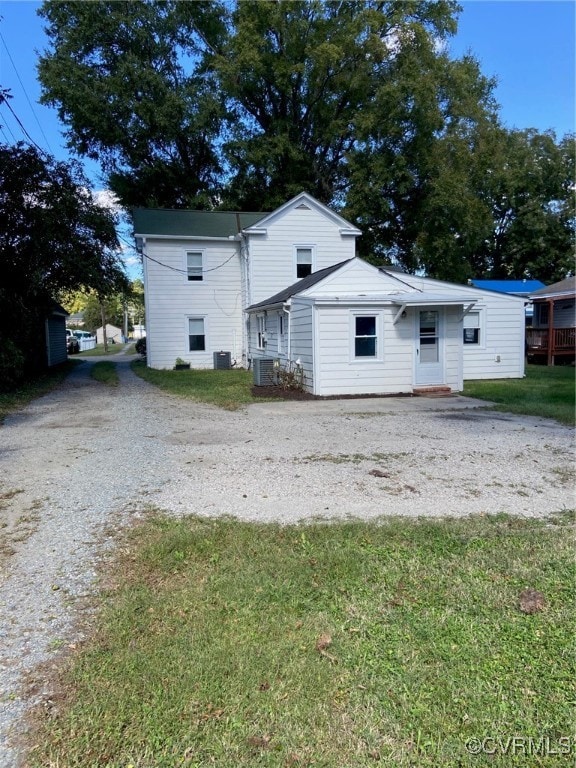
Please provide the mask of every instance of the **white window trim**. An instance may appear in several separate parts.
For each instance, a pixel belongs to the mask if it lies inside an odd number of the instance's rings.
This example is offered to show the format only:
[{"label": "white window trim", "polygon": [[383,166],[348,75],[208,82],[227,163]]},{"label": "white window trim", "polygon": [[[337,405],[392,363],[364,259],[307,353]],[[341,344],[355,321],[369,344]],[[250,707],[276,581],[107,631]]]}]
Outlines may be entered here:
[{"label": "white window trim", "polygon": [[297,274],[298,262],[297,258],[298,254],[298,250],[302,249],[306,249],[311,251],[311,273],[316,272],[316,245],[308,243],[296,243],[293,247],[293,268],[295,280],[303,279],[302,278],[298,278]]},{"label": "white window trim", "polygon": [[476,313],[479,317],[478,324],[480,339],[479,343],[464,343],[464,319],[462,323],[462,342],[464,349],[486,349],[486,308],[477,305],[467,314],[471,315]]},{"label": "white window trim", "polygon": [[263,351],[266,349],[266,339],[267,335],[266,320],[266,313],[260,313],[256,315],[256,345],[258,350]]},{"label": "white window trim", "polygon": [[[186,341],[185,346],[185,354],[195,356],[204,355],[208,354],[208,319],[206,315],[192,314],[186,316],[185,323],[185,337]],[[188,348],[190,344],[189,339],[190,334],[189,329],[189,320],[203,320],[204,329],[205,349],[203,350],[195,350],[193,351]]]},{"label": "white window trim", "polygon": [[[187,283],[205,282],[206,258],[205,249],[199,248],[185,248],[183,256],[184,270]],[[201,280],[190,280],[188,270],[188,253],[200,254],[202,260],[201,271]]]},{"label": "white window trim", "polygon": [[[349,322],[350,334],[349,357],[351,363],[368,364],[379,363],[383,362],[384,345],[383,340],[383,313],[380,311],[359,311],[355,310],[350,312],[350,318]],[[356,356],[355,352],[356,330],[356,317],[375,317],[376,343],[376,356]]]}]

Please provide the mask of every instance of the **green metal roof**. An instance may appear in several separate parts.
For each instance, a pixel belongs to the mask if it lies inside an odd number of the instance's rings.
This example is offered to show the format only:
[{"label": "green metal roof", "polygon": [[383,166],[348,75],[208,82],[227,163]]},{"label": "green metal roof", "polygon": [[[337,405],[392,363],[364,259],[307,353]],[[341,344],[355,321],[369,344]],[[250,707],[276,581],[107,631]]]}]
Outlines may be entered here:
[{"label": "green metal roof", "polygon": [[132,210],[135,236],[146,236],[144,235],[219,238],[226,238],[236,235],[240,230],[253,225],[268,214],[264,213],[223,211],[200,211],[184,209],[155,209],[137,208]]}]

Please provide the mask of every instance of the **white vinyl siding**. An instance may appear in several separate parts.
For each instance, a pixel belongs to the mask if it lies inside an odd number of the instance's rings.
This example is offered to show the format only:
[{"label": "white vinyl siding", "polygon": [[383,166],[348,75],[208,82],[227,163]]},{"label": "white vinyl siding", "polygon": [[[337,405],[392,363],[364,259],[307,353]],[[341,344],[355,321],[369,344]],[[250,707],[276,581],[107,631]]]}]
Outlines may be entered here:
[{"label": "white vinyl siding", "polygon": [[[214,368],[213,352],[230,351],[233,359],[242,364],[243,325],[240,262],[237,242],[204,242],[192,245],[184,240],[147,238],[145,252],[152,258],[144,258],[147,338],[147,363],[151,368],[172,369],[178,356],[197,368]],[[201,317],[206,319],[206,350],[193,353],[189,351],[188,317]],[[204,270],[211,270],[202,281],[188,281],[186,274],[181,274],[187,251],[202,251]]]},{"label": "white vinyl siding", "polygon": [[306,209],[295,207],[286,211],[281,217],[268,224],[266,235],[249,234],[250,264],[250,292],[249,303],[254,304],[267,299],[296,281],[296,247],[310,248],[313,243],[313,272],[355,257],[355,236],[341,235],[339,225],[320,211],[312,208]]}]

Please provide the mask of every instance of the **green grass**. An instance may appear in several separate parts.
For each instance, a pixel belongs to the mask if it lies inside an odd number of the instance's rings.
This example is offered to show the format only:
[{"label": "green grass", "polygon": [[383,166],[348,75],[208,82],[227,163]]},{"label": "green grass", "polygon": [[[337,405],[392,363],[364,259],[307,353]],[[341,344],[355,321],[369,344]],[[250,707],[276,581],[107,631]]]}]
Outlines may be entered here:
[{"label": "green grass", "polygon": [[[364,768],[370,766],[496,767],[567,764],[565,753],[529,760],[524,750],[472,755],[465,749],[468,738],[489,739],[487,747],[517,736],[558,747],[560,738],[573,736],[574,662],[573,542],[568,514],[544,522],[494,516],[442,521],[387,520],[377,523],[354,522],[284,527],[229,520],[152,518],[130,533],[106,584],[97,632],[69,662],[54,712],[39,723],[31,765],[87,768],[266,767]],[[519,594],[529,586],[545,595],[545,609],[530,616],[519,610]]]},{"label": "green grass", "polygon": [[254,398],[251,393],[252,372],[242,369],[221,370],[203,369],[193,369],[176,371],[172,370],[159,370],[148,368],[142,360],[137,360],[131,363],[132,370],[139,376],[149,382],[168,392],[182,397],[215,405],[230,410],[234,410],[251,403],[262,402],[263,398]]},{"label": "green grass", "polygon": [[119,380],[116,363],[108,361],[100,361],[92,364],[91,375],[95,380],[110,386],[118,386]]},{"label": "green grass", "polygon": [[127,345],[123,344],[115,344],[109,343],[107,352],[105,351],[104,344],[98,344],[95,348],[88,350],[79,352],[80,357],[88,357],[97,356],[114,355],[118,354],[124,350]]},{"label": "green grass", "polygon": [[34,379],[29,380],[10,392],[0,393],[0,425],[8,415],[22,409],[33,400],[44,395],[53,390],[61,383],[74,366],[81,363],[81,361],[73,360],[68,360],[67,362]]},{"label": "green grass", "polygon": [[496,410],[555,419],[564,424],[575,425],[575,369],[570,366],[558,366],[552,367],[533,365],[528,365],[525,379],[506,380],[466,381],[463,394],[468,396],[494,401]]}]

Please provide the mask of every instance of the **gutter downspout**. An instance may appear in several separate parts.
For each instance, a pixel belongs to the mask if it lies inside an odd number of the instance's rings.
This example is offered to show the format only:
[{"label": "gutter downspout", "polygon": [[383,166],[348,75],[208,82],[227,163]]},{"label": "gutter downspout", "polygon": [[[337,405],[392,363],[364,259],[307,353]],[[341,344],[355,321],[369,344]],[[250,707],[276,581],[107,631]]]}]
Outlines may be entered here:
[{"label": "gutter downspout", "polygon": [[250,269],[249,260],[249,251],[247,239],[241,227],[240,215],[237,212],[236,219],[238,232],[235,237],[239,242],[239,251],[241,270],[241,278],[243,285],[242,327],[242,358],[248,369],[250,364],[249,355],[249,340],[250,336],[249,331],[249,324],[250,320],[246,310],[251,303]]},{"label": "gutter downspout", "polygon": [[289,363],[291,360],[291,320],[290,316],[291,304],[291,299],[282,304],[282,310],[287,316],[288,329],[287,336],[287,359]]}]

